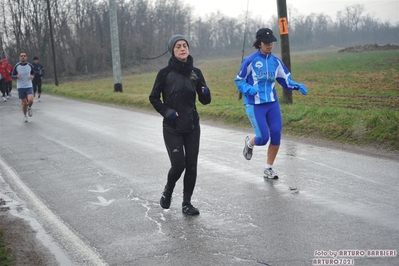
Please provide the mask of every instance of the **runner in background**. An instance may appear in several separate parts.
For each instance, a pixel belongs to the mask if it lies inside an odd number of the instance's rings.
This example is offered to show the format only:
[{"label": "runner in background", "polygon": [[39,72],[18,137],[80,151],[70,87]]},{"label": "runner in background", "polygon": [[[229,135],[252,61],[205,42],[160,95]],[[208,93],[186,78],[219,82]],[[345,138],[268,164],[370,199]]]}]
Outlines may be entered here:
[{"label": "runner in background", "polygon": [[24,122],[28,122],[27,113],[31,118],[32,114],[32,107],[34,99],[32,81],[34,77],[33,65],[28,62],[28,58],[25,52],[21,52],[19,57],[20,61],[15,66],[13,70],[12,77],[17,80],[17,87],[18,91],[19,99],[21,99],[22,109],[24,116]]},{"label": "runner in background", "polygon": [[41,101],[40,96],[41,98],[42,86],[42,78],[44,75],[44,68],[42,64],[40,62],[39,64],[39,59],[36,55],[33,59],[33,63],[32,63],[34,71],[34,78],[32,82],[33,83],[34,97],[36,97],[36,91],[38,94],[38,99],[39,103]]},{"label": "runner in background", "polygon": [[5,70],[6,74],[5,78],[7,93],[7,98],[11,97],[12,85],[12,80],[13,82],[12,76],[12,72],[14,67],[13,65],[9,63],[7,58],[3,58],[3,60],[2,61],[5,66]]},{"label": "runner in background", "polygon": [[7,98],[9,98],[7,91],[6,84],[6,78],[5,80],[6,75],[6,71],[5,64],[4,65],[3,60],[0,60],[0,77],[1,75],[0,84],[0,90],[2,94],[3,100],[5,103],[7,100]]}]

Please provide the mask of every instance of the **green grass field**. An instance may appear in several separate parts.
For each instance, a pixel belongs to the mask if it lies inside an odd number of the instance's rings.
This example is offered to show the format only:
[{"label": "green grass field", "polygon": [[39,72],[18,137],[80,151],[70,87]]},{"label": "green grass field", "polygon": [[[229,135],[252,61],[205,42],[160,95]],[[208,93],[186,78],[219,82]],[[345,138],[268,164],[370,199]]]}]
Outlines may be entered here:
[{"label": "green grass field", "polygon": [[[331,140],[342,143],[349,143],[359,145],[367,145],[392,150],[399,150],[399,50],[352,53],[339,53],[335,51],[323,51],[296,53],[291,55],[291,68],[294,80],[307,86],[309,93],[306,97],[297,92],[293,91],[293,104],[281,104],[282,108],[284,128],[284,134]],[[237,73],[242,58],[199,60],[195,58],[197,67],[201,69],[212,92],[212,104],[205,106],[198,104],[198,109],[202,119],[209,119],[227,124],[250,128],[242,102],[238,97],[238,92],[233,81]],[[42,88],[45,93],[92,101],[152,110],[148,97],[155,79],[156,72],[122,77],[123,93],[113,93],[113,77],[105,78],[63,82],[57,87],[53,85],[46,85]],[[282,89],[278,87],[279,98],[282,99]]]}]

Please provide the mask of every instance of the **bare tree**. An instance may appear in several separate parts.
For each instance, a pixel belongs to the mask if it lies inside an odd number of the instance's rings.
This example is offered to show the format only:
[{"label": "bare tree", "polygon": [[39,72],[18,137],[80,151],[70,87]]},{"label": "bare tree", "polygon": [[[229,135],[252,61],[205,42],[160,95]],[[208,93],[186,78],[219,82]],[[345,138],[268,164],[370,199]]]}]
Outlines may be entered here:
[{"label": "bare tree", "polygon": [[364,5],[354,5],[346,7],[343,11],[341,11],[337,12],[337,17],[341,25],[345,25],[346,28],[352,31],[358,31],[359,25],[361,20],[361,16],[364,11]]},{"label": "bare tree", "polygon": [[333,25],[332,19],[328,16],[324,14],[320,14],[315,18],[314,25],[314,35],[313,44],[318,48],[322,48],[326,46],[334,43],[333,31],[331,25]]}]

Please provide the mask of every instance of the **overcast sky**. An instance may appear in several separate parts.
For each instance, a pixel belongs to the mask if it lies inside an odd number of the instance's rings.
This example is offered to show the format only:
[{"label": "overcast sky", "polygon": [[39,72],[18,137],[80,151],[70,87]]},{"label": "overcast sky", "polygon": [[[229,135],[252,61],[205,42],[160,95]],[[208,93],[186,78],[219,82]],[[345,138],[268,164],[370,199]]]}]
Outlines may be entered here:
[{"label": "overcast sky", "polygon": [[[337,12],[345,9],[346,7],[359,4],[364,6],[365,10],[362,15],[368,14],[376,18],[380,19],[381,22],[386,22],[388,21],[396,25],[399,21],[399,0],[364,0],[360,1],[344,0],[286,0],[287,7],[290,8],[299,15],[308,15],[312,13],[320,14],[323,13],[328,15],[335,21]],[[200,16],[214,12],[219,11],[228,16],[235,17],[245,14],[248,2],[248,8],[251,13],[257,17],[260,16],[266,17],[263,21],[267,22],[272,15],[277,15],[277,0],[193,0],[182,0],[186,3],[194,7],[195,9],[195,14]]]}]

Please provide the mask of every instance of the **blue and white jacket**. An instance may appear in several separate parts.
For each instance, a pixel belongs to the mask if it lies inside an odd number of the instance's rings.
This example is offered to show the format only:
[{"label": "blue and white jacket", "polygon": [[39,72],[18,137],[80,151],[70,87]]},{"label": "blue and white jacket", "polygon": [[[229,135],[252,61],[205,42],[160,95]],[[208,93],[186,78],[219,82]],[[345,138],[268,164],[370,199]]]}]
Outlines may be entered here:
[{"label": "blue and white jacket", "polygon": [[275,87],[276,81],[285,89],[290,91],[298,89],[299,84],[291,79],[291,73],[281,60],[271,53],[265,55],[258,50],[246,58],[245,58],[242,63],[237,76],[234,80],[239,91],[245,95],[244,104],[260,104],[278,101]]}]

